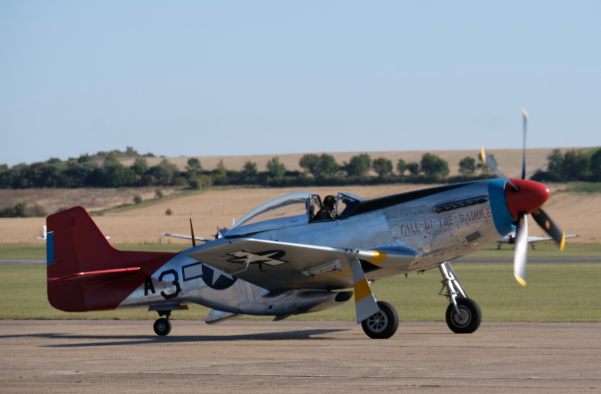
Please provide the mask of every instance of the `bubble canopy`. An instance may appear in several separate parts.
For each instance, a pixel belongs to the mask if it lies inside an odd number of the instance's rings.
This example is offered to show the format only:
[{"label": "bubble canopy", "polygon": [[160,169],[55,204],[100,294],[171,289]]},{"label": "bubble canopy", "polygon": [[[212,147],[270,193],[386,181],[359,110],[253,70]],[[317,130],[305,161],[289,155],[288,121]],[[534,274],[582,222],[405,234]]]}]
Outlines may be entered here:
[{"label": "bubble canopy", "polygon": [[289,216],[306,215],[309,203],[312,197],[319,195],[312,192],[292,192],[274,198],[258,206],[241,217],[232,227],[232,229],[241,226],[262,221],[274,219]]},{"label": "bubble canopy", "polygon": [[[282,195],[272,199],[256,207],[237,220],[230,229],[224,229],[223,235],[232,237],[275,229],[320,222],[314,217],[322,207],[322,200],[318,193],[306,191],[300,191]],[[348,192],[339,192],[336,198],[336,215],[334,220],[343,219],[349,216],[357,205],[364,200],[360,197]]]}]

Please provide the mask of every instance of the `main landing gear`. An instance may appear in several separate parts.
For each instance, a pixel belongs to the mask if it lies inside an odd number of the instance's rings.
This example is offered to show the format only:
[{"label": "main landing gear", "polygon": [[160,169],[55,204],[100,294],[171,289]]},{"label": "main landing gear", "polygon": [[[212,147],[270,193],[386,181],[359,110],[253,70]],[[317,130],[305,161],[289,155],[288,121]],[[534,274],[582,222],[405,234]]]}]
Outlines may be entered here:
[{"label": "main landing gear", "polygon": [[171,311],[157,311],[160,317],[154,323],[153,328],[155,333],[159,336],[164,336],[168,335],[171,331],[171,327],[170,317]]},{"label": "main landing gear", "polygon": [[449,302],[446,312],[446,322],[451,331],[455,333],[473,333],[479,328],[481,321],[481,312],[477,303],[470,299],[457,278],[455,273],[449,263],[445,262],[438,267],[443,278],[440,294],[448,298]]},{"label": "main landing gear", "polygon": [[[446,262],[440,265],[439,269],[443,278],[440,294],[446,297],[449,301],[445,316],[449,329],[455,333],[473,333],[479,328],[481,321],[481,312],[477,303],[469,297],[461,285],[457,277],[450,264]],[[378,312],[361,321],[362,328],[368,337],[376,339],[390,338],[397,330],[399,323],[398,315],[394,308],[389,303],[381,301],[377,301]]]},{"label": "main landing gear", "polygon": [[353,275],[356,321],[361,323],[363,330],[367,336],[373,339],[383,339],[390,338],[397,330],[399,323],[398,315],[395,309],[389,303],[382,301],[377,301],[371,290],[360,260],[356,258],[348,260]]}]

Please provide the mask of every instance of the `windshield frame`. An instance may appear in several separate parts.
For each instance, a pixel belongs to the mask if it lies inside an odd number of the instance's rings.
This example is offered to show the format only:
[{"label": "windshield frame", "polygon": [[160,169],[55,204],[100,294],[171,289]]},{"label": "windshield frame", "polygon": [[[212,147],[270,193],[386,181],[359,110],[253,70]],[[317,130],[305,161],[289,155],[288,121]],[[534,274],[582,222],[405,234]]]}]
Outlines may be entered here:
[{"label": "windshield frame", "polygon": [[[361,202],[365,201],[365,199],[353,193],[342,191],[344,192],[338,192],[336,198],[336,206],[337,218],[344,218],[352,215],[352,213]],[[345,204],[344,210],[341,213],[341,202]]]}]

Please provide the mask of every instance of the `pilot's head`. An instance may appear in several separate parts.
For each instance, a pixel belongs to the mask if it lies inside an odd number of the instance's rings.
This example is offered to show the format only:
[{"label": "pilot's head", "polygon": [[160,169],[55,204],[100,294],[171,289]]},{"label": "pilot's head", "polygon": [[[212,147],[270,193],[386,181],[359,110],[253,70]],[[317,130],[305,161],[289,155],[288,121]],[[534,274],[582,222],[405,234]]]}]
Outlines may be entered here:
[{"label": "pilot's head", "polygon": [[326,196],[323,203],[324,203],[324,207],[325,207],[330,210],[333,210],[335,206],[336,200],[334,196],[330,195]]}]

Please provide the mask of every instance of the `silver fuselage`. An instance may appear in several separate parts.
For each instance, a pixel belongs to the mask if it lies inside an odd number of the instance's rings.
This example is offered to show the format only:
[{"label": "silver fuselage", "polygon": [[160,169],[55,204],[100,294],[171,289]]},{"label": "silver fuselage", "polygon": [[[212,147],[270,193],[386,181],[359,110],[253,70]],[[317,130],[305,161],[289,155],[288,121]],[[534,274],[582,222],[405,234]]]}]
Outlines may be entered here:
[{"label": "silver fuselage", "polygon": [[[401,261],[382,261],[380,269],[365,273],[368,279],[373,280],[414,271],[427,270],[481,248],[513,230],[511,219],[506,215],[502,193],[505,184],[500,180],[465,183],[446,188],[425,189],[423,193],[406,198],[376,200],[363,212],[329,221],[311,222],[308,215],[293,216],[239,226],[223,233],[223,238],[248,238],[340,248],[373,249],[398,246],[416,250],[418,258]],[[284,315],[302,313],[330,307],[349,299],[338,292],[319,289],[293,289],[276,294],[222,272],[188,257],[195,247],[181,252],[152,275],[153,292],[149,292],[147,285],[141,286],[123,301],[120,306],[150,305],[155,309],[192,302],[226,312],[265,315]],[[200,273],[196,277],[190,274],[192,268]]]}]

